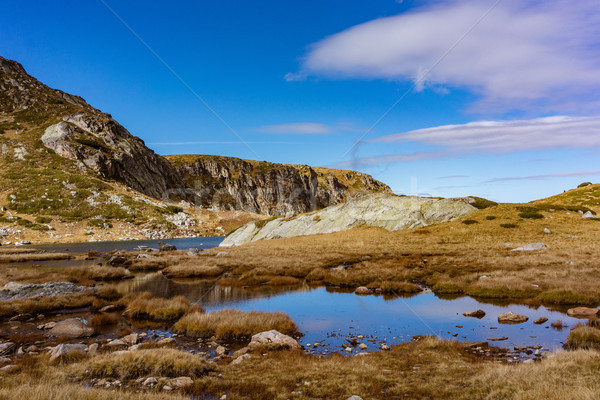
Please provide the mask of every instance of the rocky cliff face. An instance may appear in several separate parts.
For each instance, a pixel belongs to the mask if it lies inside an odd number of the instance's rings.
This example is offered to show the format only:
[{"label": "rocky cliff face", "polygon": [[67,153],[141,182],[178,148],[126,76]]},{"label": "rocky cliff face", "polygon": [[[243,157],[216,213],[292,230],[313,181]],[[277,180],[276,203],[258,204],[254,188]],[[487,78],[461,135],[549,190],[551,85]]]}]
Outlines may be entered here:
[{"label": "rocky cliff face", "polygon": [[450,221],[467,215],[477,210],[471,204],[476,200],[469,198],[445,199],[436,199],[407,196],[399,196],[388,194],[370,194],[353,198],[342,204],[329,207],[315,213],[301,215],[292,219],[278,218],[268,221],[251,222],[241,227],[226,238],[222,243],[223,247],[238,245],[262,239],[270,239],[337,232],[360,226],[368,226],[381,227],[391,231],[430,225]]},{"label": "rocky cliff face", "polygon": [[41,138],[44,146],[64,158],[75,161],[77,165],[102,178],[120,182],[140,192],[156,198],[166,199],[182,193],[183,184],[177,172],[169,162],[146,147],[142,140],[132,135],[108,114],[103,113],[87,104],[83,99],[48,87],[29,75],[19,63],[0,57],[0,109],[5,129],[16,128],[33,129],[48,125]]},{"label": "rocky cliff face", "polygon": [[348,196],[358,193],[391,192],[389,187],[368,175],[352,171],[346,171],[297,165],[287,165],[245,160],[227,157],[185,155],[187,156],[167,156],[183,178],[198,204],[219,209],[234,209],[269,215],[291,215],[320,209],[345,201]]}]

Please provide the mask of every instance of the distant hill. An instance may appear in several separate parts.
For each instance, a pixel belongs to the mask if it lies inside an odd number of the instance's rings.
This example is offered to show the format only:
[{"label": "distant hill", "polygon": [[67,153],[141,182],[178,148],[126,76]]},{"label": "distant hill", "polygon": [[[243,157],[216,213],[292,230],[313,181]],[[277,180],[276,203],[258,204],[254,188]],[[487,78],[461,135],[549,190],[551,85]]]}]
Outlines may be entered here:
[{"label": "distant hill", "polygon": [[[129,231],[159,232],[159,236],[190,233],[188,224],[173,224],[186,216],[174,217],[184,209],[189,215],[208,208],[214,211],[238,210],[270,215],[302,212],[320,208],[343,201],[352,193],[389,191],[388,187],[365,174],[299,166],[290,166],[211,156],[178,156],[162,157],[147,147],[143,141],[129,132],[109,115],[90,106],[84,99],[47,86],[28,74],[18,62],[0,57],[0,203],[7,211],[0,223],[14,225],[17,218],[25,219],[18,225],[23,235],[32,230],[45,231],[49,224],[31,221],[39,216],[41,221],[50,220],[54,223],[87,223],[90,228],[107,229],[116,222],[130,226]],[[210,223],[197,231],[208,235]]]},{"label": "distant hill", "polygon": [[584,186],[569,190],[554,196],[534,201],[531,203],[544,204],[559,204],[559,205],[576,207],[577,206],[595,208],[600,206],[600,184],[593,184],[584,184]]}]

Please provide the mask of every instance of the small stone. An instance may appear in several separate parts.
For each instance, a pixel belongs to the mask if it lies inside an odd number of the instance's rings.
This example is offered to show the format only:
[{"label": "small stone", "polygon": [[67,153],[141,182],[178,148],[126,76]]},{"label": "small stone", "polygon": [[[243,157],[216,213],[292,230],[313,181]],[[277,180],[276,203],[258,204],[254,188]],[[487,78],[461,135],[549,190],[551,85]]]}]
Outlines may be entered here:
[{"label": "small stone", "polygon": [[577,308],[572,308],[567,311],[567,315],[572,317],[581,318],[587,318],[592,317],[598,315],[598,309],[596,308],[580,307],[575,307]]},{"label": "small stone", "polygon": [[164,385],[162,390],[165,391],[171,391],[174,389],[170,386],[168,385]]},{"label": "small stone", "polygon": [[138,340],[138,334],[136,333],[132,333],[130,334],[125,336],[121,338],[121,341],[125,343],[124,344],[131,346],[137,344]]},{"label": "small stone", "polygon": [[590,211],[588,211],[582,214],[582,218],[585,219],[593,218],[596,216]]},{"label": "small stone", "polygon": [[479,309],[477,310],[463,313],[463,316],[468,317],[472,317],[479,318],[479,319],[483,318],[486,314],[483,310]]},{"label": "small stone", "polygon": [[543,324],[548,321],[548,318],[545,317],[541,317],[537,319],[534,322],[534,324],[539,324],[537,325]]},{"label": "small stone", "polygon": [[364,350],[365,350],[369,347],[366,344],[362,343],[358,345],[359,349]]},{"label": "small stone", "polygon": [[350,397],[345,400],[363,400],[362,398],[356,395],[354,395]]},{"label": "small stone", "polygon": [[229,364],[233,365],[237,365],[242,363],[243,361],[251,358],[251,355],[247,353],[246,354],[242,354],[242,355],[238,357]]},{"label": "small stone", "polygon": [[193,380],[189,377],[179,377],[171,379],[168,382],[168,386],[169,386],[176,389],[185,389],[193,385]]},{"label": "small stone", "polygon": [[145,379],[142,384],[144,386],[152,386],[157,384],[158,380],[154,377],[149,377]]},{"label": "small stone", "polygon": [[90,326],[86,319],[78,318],[71,318],[69,319],[63,320],[56,323],[54,327],[50,329],[49,334],[53,336],[60,337],[76,338],[92,336],[95,332],[94,328]]},{"label": "small stone", "polygon": [[17,366],[12,364],[10,364],[5,366],[1,368],[0,367],[0,372],[11,372],[17,369]]},{"label": "small stone", "polygon": [[543,243],[533,243],[514,249],[510,250],[513,251],[530,251],[543,250],[547,249],[547,246]]},{"label": "small stone", "polygon": [[17,347],[15,343],[11,342],[8,342],[0,344],[0,356],[2,356],[9,355],[14,353]]},{"label": "small stone", "polygon": [[86,345],[82,344],[59,344],[52,349],[50,353],[50,362],[53,362],[67,356],[78,354],[84,356],[87,354],[88,349]]},{"label": "small stone", "polygon": [[99,311],[100,313],[104,313],[113,311],[117,308],[116,307],[115,305],[108,305],[104,307],[102,307]]},{"label": "small stone", "polygon": [[390,347],[389,346],[385,344],[381,344],[380,347],[381,350],[388,351],[390,350]]},{"label": "small stone", "polygon": [[352,349],[350,347],[346,347],[345,350],[347,353],[352,353]]},{"label": "small stone", "polygon": [[546,228],[544,228],[543,233],[548,234],[552,234],[552,231],[550,229]]},{"label": "small stone", "polygon": [[225,356],[227,353],[227,349],[223,346],[218,346],[215,352],[218,356]]},{"label": "small stone", "polygon": [[528,317],[518,314],[510,312],[505,313],[501,314],[498,317],[498,322],[504,324],[516,324],[526,322],[528,319]]},{"label": "small stone", "polygon": [[368,295],[372,294],[372,290],[366,287],[362,286],[361,286],[357,288],[356,287],[355,294],[360,295]]},{"label": "small stone", "polygon": [[93,356],[97,354],[98,354],[99,348],[99,344],[97,343],[92,343],[88,348],[88,355]]},{"label": "small stone", "polygon": [[126,343],[123,340],[119,339],[114,339],[107,343],[105,346],[113,349],[116,348],[122,348],[126,347]]}]

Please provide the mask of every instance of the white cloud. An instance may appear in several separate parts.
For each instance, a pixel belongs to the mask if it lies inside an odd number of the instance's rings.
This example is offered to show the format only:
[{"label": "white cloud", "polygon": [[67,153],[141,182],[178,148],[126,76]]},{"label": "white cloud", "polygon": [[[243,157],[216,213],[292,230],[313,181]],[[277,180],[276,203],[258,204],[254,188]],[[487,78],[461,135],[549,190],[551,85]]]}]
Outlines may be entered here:
[{"label": "white cloud", "polygon": [[316,122],[299,122],[295,123],[291,123],[270,125],[261,126],[255,130],[259,132],[274,134],[287,134],[310,135],[323,135],[336,133],[342,131],[356,131],[356,128],[352,124],[346,123],[341,123],[334,125],[328,125]]},{"label": "white cloud", "polygon": [[411,131],[372,139],[368,142],[392,143],[399,142],[418,142],[426,145],[441,146],[448,154],[483,153],[505,153],[518,151],[563,148],[600,148],[600,117],[580,117],[556,116],[526,120],[502,121],[485,121],[473,122],[461,125],[448,125]]},{"label": "white cloud", "polygon": [[591,170],[587,171],[573,171],[569,172],[555,173],[539,175],[526,176],[514,177],[506,177],[496,178],[486,181],[486,183],[523,180],[544,180],[550,178],[572,177],[587,176],[600,175],[600,170]]},{"label": "white cloud", "polygon": [[589,149],[600,148],[600,117],[580,117],[557,116],[525,120],[501,121],[485,121],[473,122],[461,125],[446,125],[384,136],[366,141],[370,143],[400,144],[411,142],[431,147],[434,149],[401,154],[386,154],[354,159],[334,164],[340,168],[355,168],[400,162],[407,162],[449,158],[471,154],[508,153],[520,151],[545,150],[570,148],[577,149]]},{"label": "white cloud", "polygon": [[477,106],[498,111],[513,109],[568,111],[600,110],[600,9],[597,0],[503,0],[486,15],[495,0],[456,0],[445,3],[438,2],[391,17],[377,19],[355,26],[326,38],[312,45],[304,59],[300,72],[286,75],[291,80],[310,75],[344,78],[412,80],[418,89],[443,86],[466,88],[482,96]]}]

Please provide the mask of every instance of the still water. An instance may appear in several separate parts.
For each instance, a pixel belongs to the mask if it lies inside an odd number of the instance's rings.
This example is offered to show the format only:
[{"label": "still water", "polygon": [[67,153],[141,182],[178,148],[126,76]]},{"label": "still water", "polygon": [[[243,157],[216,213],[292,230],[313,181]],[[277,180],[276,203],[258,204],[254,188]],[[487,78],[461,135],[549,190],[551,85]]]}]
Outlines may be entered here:
[{"label": "still water", "polygon": [[121,250],[130,251],[135,249],[139,246],[144,246],[157,249],[159,248],[159,242],[175,245],[178,250],[187,250],[191,248],[207,249],[217,247],[223,240],[224,236],[216,236],[212,237],[186,238],[151,240],[114,241],[90,242],[55,244],[37,244],[32,247],[49,251],[62,252],[84,252],[91,251],[107,252],[115,250]]},{"label": "still water", "polygon": [[[159,274],[149,274],[124,284],[123,289],[130,291],[149,291],[158,296],[167,297],[182,295],[205,308],[207,312],[227,308],[234,308],[242,310],[280,311],[289,315],[295,322],[304,336],[299,340],[303,345],[321,342],[328,351],[338,351],[346,338],[363,335],[369,351],[376,350],[383,341],[389,345],[410,341],[414,335],[434,335],[446,339],[486,341],[492,338],[508,337],[507,340],[493,342],[498,346],[511,349],[515,346],[539,346],[552,351],[562,347],[571,328],[580,321],[561,312],[542,307],[531,307],[523,305],[513,305],[505,306],[482,303],[469,297],[462,297],[450,300],[442,299],[428,291],[411,297],[385,298],[381,296],[358,296],[353,293],[345,293],[321,287],[313,288],[306,286],[274,290],[265,288],[253,289],[222,287],[212,280],[177,281],[168,280]],[[526,323],[512,325],[498,324],[497,315],[508,311],[522,314],[530,318]],[[464,317],[461,313],[481,309],[487,313],[482,319]],[[550,327],[550,323],[559,320],[567,327],[560,330]],[[536,325],[532,322],[543,315],[550,320],[542,325]]]}]

